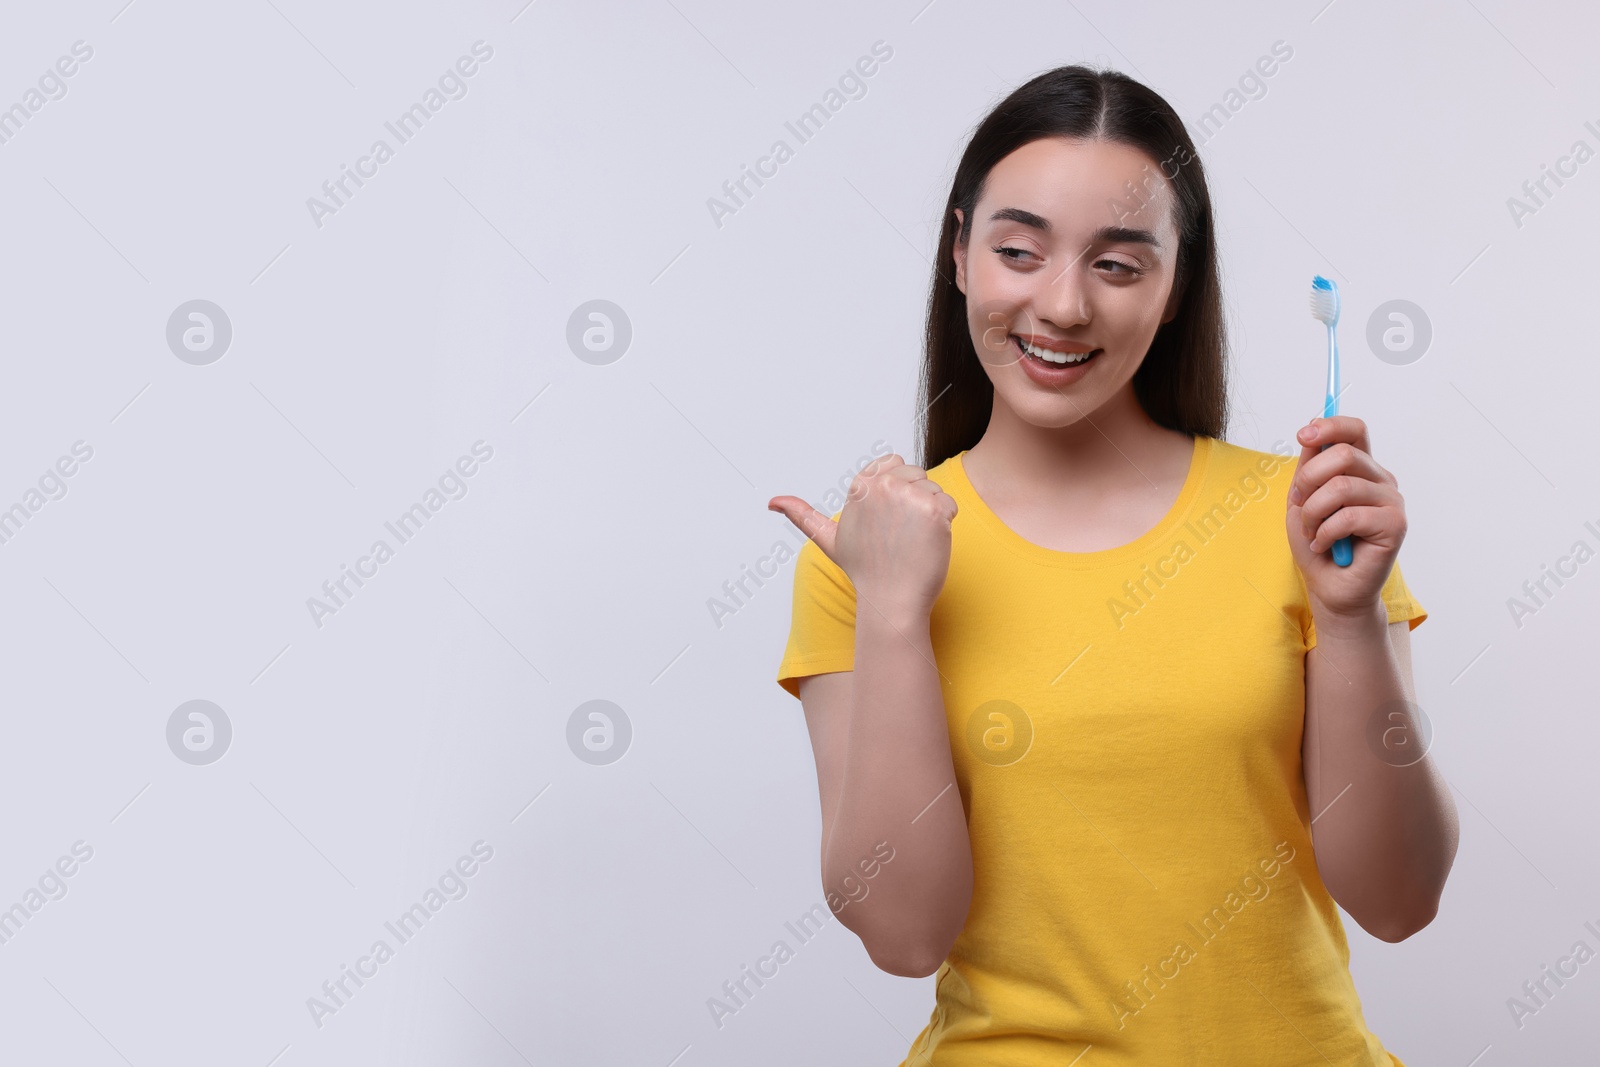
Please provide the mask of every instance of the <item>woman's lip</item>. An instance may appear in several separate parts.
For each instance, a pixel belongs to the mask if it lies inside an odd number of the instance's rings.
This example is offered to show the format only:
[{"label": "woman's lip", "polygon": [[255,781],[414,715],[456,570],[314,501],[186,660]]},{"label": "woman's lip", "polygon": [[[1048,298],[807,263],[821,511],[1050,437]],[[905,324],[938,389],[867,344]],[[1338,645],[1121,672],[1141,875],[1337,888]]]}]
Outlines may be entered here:
[{"label": "woman's lip", "polygon": [[1011,335],[1037,347],[1060,353],[1073,354],[1081,354],[1098,350],[1092,347],[1074,343],[1040,338],[1030,335]]},{"label": "woman's lip", "polygon": [[1028,355],[1021,346],[1020,338],[1015,338],[1012,342],[1018,353],[1019,371],[1034,384],[1043,388],[1061,391],[1074,385],[1084,379],[1100,350],[1096,350],[1088,359],[1069,364],[1056,364]]},{"label": "woman's lip", "polygon": [[[1064,368],[1080,366],[1092,361],[1092,359],[1068,363],[1058,364],[1040,360],[1035,361],[1047,367],[1059,367]],[[1022,359],[1027,359],[1031,358],[1021,343],[1022,339],[1020,335],[1011,335],[1018,349],[1019,354]],[[1070,354],[1080,354],[1087,352],[1098,354],[1103,349],[1078,349],[1070,350]],[[1062,351],[1053,349],[1051,351]]]}]

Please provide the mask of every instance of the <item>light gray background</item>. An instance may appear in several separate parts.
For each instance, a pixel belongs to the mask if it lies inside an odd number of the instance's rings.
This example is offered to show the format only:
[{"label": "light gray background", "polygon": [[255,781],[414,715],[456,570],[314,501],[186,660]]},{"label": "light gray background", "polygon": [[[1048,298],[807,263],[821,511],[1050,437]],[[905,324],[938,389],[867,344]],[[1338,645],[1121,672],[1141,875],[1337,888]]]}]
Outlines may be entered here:
[{"label": "light gray background", "polygon": [[[1593,1055],[1600,963],[1590,963],[1519,1030],[1505,1002],[1600,923],[1592,668],[1600,563],[1589,563],[1519,629],[1506,602],[1600,522],[1590,423],[1598,375],[1590,335],[1600,162],[1590,162],[1519,228],[1506,201],[1600,122],[1592,9],[1500,1],[1206,5],[818,3],[775,8],[711,1],[318,4],[296,0],[9,5],[0,39],[0,107],[15,103],[80,39],[94,56],[0,148],[5,227],[0,507],[15,504],[78,439],[94,454],[0,551],[7,685],[0,907],[11,906],[79,839],[95,852],[0,950],[0,1060],[105,1065],[897,1063],[932,1008],[933,982],[878,973],[851,932],[832,922],[720,1029],[706,1003],[819,901],[817,785],[800,706],[772,681],[789,624],[791,566],[717,628],[706,603],[789,529],[764,503],[779,492],[817,500],[881,438],[908,458],[929,258],[952,169],[970,128],[998,98],[1031,75],[1073,60],[1110,64],[1144,79],[1194,124],[1280,39],[1294,55],[1202,145],[1220,222],[1239,414],[1228,438],[1267,451],[1319,410],[1324,336],[1305,308],[1312,273],[1343,288],[1344,410],[1371,423],[1375,457],[1398,475],[1411,519],[1402,566],[1431,618],[1414,634],[1417,686],[1461,812],[1462,846],[1438,919],[1407,943],[1381,944],[1347,919],[1355,977],[1371,1028],[1411,1065],[1570,1063]],[[316,627],[305,604],[481,438],[494,456],[337,614]],[[306,205],[481,38],[495,53],[409,143],[319,228]],[[494,857],[321,1028],[306,1005],[481,838]],[[1367,317],[1392,298],[1422,307],[1435,335],[1422,359],[1391,366],[1364,344]],[[192,767],[167,747],[167,719],[189,699],[214,700],[234,728],[223,759]],[[168,349],[167,318],[193,298],[223,307],[234,333],[223,359],[195,367]],[[595,698],[616,702],[634,729],[623,759],[592,767],[567,745],[568,717]],[[632,322],[632,346],[609,366],[581,362],[565,342],[575,308],[613,300]],[[881,38],[894,54],[809,144],[784,131]],[[797,154],[720,228],[705,203],[781,137]]]}]

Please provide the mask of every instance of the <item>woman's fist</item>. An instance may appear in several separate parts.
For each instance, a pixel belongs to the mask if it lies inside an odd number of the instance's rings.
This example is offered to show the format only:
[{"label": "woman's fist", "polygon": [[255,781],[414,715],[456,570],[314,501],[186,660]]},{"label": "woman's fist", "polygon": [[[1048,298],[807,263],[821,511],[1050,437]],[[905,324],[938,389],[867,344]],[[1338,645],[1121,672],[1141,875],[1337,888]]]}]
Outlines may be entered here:
[{"label": "woman's fist", "polygon": [[837,522],[795,496],[778,496],[769,501],[769,510],[781,512],[847,574],[860,597],[881,612],[913,617],[929,616],[947,577],[951,550],[951,523],[957,512],[957,502],[926,476],[924,468],[908,464],[894,453],[877,458],[855,476]]}]

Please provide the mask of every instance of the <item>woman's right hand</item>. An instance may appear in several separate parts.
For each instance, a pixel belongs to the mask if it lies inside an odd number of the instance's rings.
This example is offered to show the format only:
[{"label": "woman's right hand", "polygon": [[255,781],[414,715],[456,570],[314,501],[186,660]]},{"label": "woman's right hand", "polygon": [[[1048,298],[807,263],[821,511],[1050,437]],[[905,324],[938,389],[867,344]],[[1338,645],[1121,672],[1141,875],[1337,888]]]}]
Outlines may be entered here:
[{"label": "woman's right hand", "polygon": [[796,496],[772,497],[768,509],[782,513],[847,574],[858,593],[879,611],[927,617],[946,581],[951,553],[951,523],[957,512],[957,502],[929,478],[923,468],[905,463],[899,455],[891,453],[877,458],[855,476],[837,523]]}]

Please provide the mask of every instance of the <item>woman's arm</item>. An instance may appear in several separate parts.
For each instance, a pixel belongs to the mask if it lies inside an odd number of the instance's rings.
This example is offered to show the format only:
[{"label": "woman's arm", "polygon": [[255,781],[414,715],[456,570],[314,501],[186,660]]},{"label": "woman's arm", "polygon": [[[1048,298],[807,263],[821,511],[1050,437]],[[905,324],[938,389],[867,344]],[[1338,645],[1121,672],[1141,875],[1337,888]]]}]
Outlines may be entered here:
[{"label": "woman's arm", "polygon": [[[1305,584],[1317,641],[1305,658],[1305,719],[1302,752],[1317,868],[1332,897],[1370,934],[1390,942],[1404,940],[1433,919],[1459,842],[1457,813],[1447,785],[1424,746],[1412,712],[1416,707],[1410,657],[1409,619],[1390,624],[1381,591],[1393,572],[1408,523],[1396,476],[1374,460],[1367,426],[1360,418],[1338,415],[1314,419],[1296,433],[1302,450],[1290,488],[1285,519],[1290,548]],[[1354,538],[1353,557],[1340,567],[1328,551],[1340,537]]]},{"label": "woman's arm", "polygon": [[1458,816],[1450,791],[1430,754],[1416,755],[1425,743],[1410,710],[1416,706],[1408,621],[1389,623],[1381,602],[1366,620],[1317,620],[1317,643],[1306,656],[1305,726],[1302,751],[1317,868],[1332,897],[1370,934],[1388,942],[1402,941],[1432,921],[1458,846]]},{"label": "woman's arm", "polygon": [[[919,978],[936,972],[965,922],[972,896],[973,868],[965,812],[955,776],[942,693],[931,644],[928,614],[881,612],[863,597],[857,607],[854,670],[805,677],[798,683],[817,762],[822,815],[822,878],[827,893],[849,901],[835,913],[842,923],[858,935],[876,965],[889,973]],[[891,863],[874,863],[879,845],[893,849]],[[856,899],[850,889],[863,884],[868,892]],[[867,869],[876,869],[869,882],[861,877]]]}]

